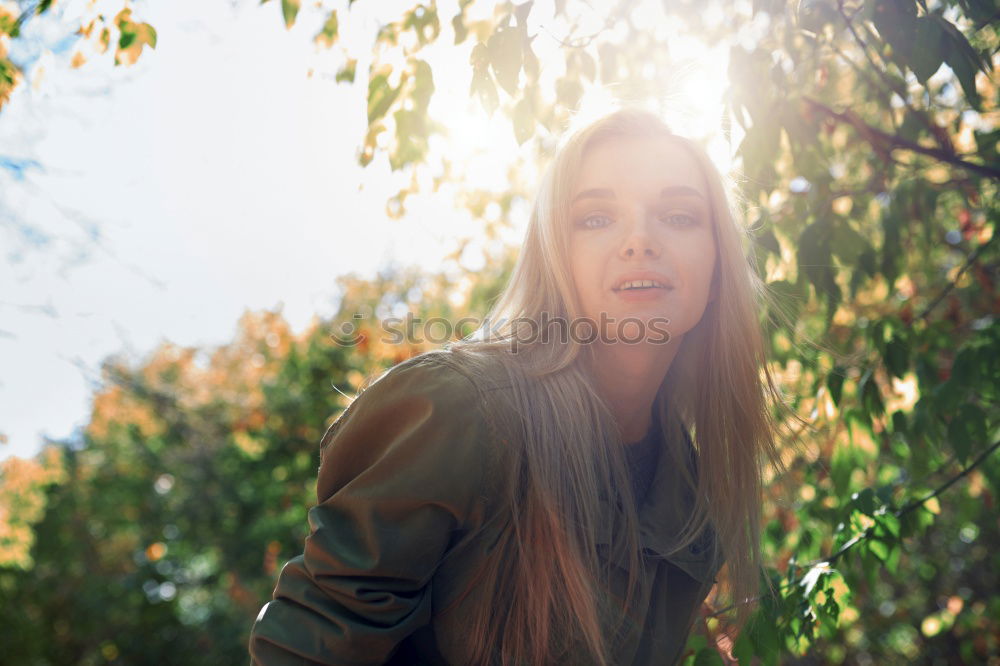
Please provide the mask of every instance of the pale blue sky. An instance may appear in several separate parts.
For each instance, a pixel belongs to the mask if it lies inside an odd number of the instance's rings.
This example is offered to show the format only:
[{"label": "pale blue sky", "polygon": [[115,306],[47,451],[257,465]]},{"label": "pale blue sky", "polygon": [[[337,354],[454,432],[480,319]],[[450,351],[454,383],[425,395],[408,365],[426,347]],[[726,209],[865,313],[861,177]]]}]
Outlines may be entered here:
[{"label": "pale blue sky", "polygon": [[[230,340],[243,310],[279,307],[297,332],[315,316],[329,316],[336,310],[335,276],[352,271],[369,276],[388,260],[438,269],[459,234],[472,227],[447,191],[408,200],[409,217],[397,222],[385,216],[385,200],[409,181],[409,174],[391,174],[381,159],[362,169],[354,156],[365,126],[366,59],[377,22],[352,9],[353,27],[346,35],[361,55],[355,88],[332,81],[340,53],[317,54],[312,42],[319,14],[304,12],[291,32],[281,24],[280,5],[201,0],[136,3],[135,15],[157,26],[160,43],[131,67],[113,67],[110,53],[75,71],[68,67],[69,52],[42,55],[45,47],[66,46],[72,16],[85,2],[56,3],[62,12],[28,22],[25,43],[11,52],[21,60],[47,63],[37,91],[25,84],[0,114],[0,159],[29,160],[20,180],[11,167],[0,170],[0,428],[9,440],[0,457],[32,455],[42,446],[42,434],[61,439],[86,422],[92,388],[102,357],[124,351],[139,359],[165,339],[181,345],[217,345]],[[501,188],[505,167],[502,157],[475,161],[477,181]],[[468,78],[459,76],[449,94],[443,72],[438,84],[442,96],[458,94],[467,100]],[[406,3],[381,3],[379,9],[395,17]]]}]

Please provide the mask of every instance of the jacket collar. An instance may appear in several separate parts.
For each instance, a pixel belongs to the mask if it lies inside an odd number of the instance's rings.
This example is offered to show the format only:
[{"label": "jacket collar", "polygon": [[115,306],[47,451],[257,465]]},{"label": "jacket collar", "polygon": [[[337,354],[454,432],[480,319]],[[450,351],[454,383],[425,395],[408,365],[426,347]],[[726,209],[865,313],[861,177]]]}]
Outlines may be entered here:
[{"label": "jacket collar", "polygon": [[[693,474],[697,474],[696,453],[686,428],[676,419],[665,430],[659,422],[659,418],[654,409],[652,434],[659,439],[661,447],[654,477],[645,502],[639,509],[639,541],[645,555],[668,560],[699,582],[713,581],[723,561],[716,534],[710,523],[691,544],[681,549],[676,549],[677,539],[694,505],[694,495],[685,487],[675,463],[676,456],[670,455],[668,447],[682,447]],[[625,567],[622,555],[616,556],[611,548],[614,539],[616,508],[608,497],[601,497],[601,528],[595,540],[598,547],[618,565]]]}]

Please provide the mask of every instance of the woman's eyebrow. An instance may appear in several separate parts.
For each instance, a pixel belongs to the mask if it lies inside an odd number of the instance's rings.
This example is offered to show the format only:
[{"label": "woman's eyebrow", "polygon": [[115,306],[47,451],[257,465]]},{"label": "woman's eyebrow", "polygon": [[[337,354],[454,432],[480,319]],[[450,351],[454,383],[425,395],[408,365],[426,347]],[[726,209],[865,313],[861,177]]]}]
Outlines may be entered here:
[{"label": "woman's eyebrow", "polygon": [[[672,196],[694,196],[705,200],[704,195],[698,190],[689,186],[671,186],[662,188],[660,195],[661,198],[666,198]],[[615,195],[613,190],[605,188],[590,188],[580,192],[573,197],[571,203],[575,203],[579,200],[587,198],[594,198],[615,199]]]},{"label": "woman's eyebrow", "polygon": [[571,203],[575,203],[579,200],[587,198],[596,198],[615,199],[615,195],[613,190],[604,188],[590,188],[592,189],[583,190],[573,197]]},{"label": "woman's eyebrow", "polygon": [[690,186],[672,186],[663,188],[660,193],[661,198],[665,198],[671,196],[694,196],[702,199],[706,199],[702,192]]}]

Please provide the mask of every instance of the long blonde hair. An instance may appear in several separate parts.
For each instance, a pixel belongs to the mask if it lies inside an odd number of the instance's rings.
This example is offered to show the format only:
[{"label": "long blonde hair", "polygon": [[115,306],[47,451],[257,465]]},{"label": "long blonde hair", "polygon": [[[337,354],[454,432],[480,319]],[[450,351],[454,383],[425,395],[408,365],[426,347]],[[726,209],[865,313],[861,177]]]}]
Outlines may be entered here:
[{"label": "long blonde hair", "polygon": [[[507,285],[477,333],[438,352],[484,385],[499,381],[510,390],[490,392],[492,427],[516,466],[504,502],[510,522],[476,584],[480,603],[468,627],[472,663],[552,663],[575,643],[588,649],[597,664],[608,664],[610,647],[603,626],[623,608],[608,608],[600,585],[604,575],[595,549],[600,499],[629,484],[621,439],[608,406],[593,389],[586,344],[544,344],[525,335],[527,322],[560,316],[570,321],[582,316],[568,262],[568,203],[585,154],[596,143],[617,137],[668,136],[688,148],[702,170],[708,188],[717,252],[715,294],[698,324],[685,337],[653,403],[662,424],[681,423],[691,433],[697,457],[697,474],[691,474],[678,447],[665,447],[695,499],[690,519],[675,543],[678,550],[687,547],[710,523],[725,554],[729,595],[739,605],[735,624],[741,626],[751,611],[761,572],[760,542],[763,463],[781,466],[775,443],[777,426],[770,403],[784,404],[768,367],[759,317],[767,293],[742,245],[748,231],[741,226],[722,176],[697,142],[675,135],[653,112],[625,107],[572,134],[559,149],[539,186],[524,244]],[[629,607],[639,576],[638,516],[632,502],[616,504],[622,537],[613,544],[629,567],[625,608]],[[516,354],[511,351],[511,339],[519,340]]]}]

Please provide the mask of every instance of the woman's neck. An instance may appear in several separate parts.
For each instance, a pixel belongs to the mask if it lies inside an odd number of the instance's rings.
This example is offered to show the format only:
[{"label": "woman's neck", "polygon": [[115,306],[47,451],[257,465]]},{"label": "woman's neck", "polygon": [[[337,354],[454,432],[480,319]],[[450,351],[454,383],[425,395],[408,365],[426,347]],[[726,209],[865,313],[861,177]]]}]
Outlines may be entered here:
[{"label": "woman's neck", "polygon": [[673,340],[663,345],[648,344],[636,345],[617,344],[600,346],[593,351],[593,370],[598,392],[604,399],[615,418],[623,442],[630,443],[641,440],[650,428],[653,402],[680,344],[680,340]]}]

